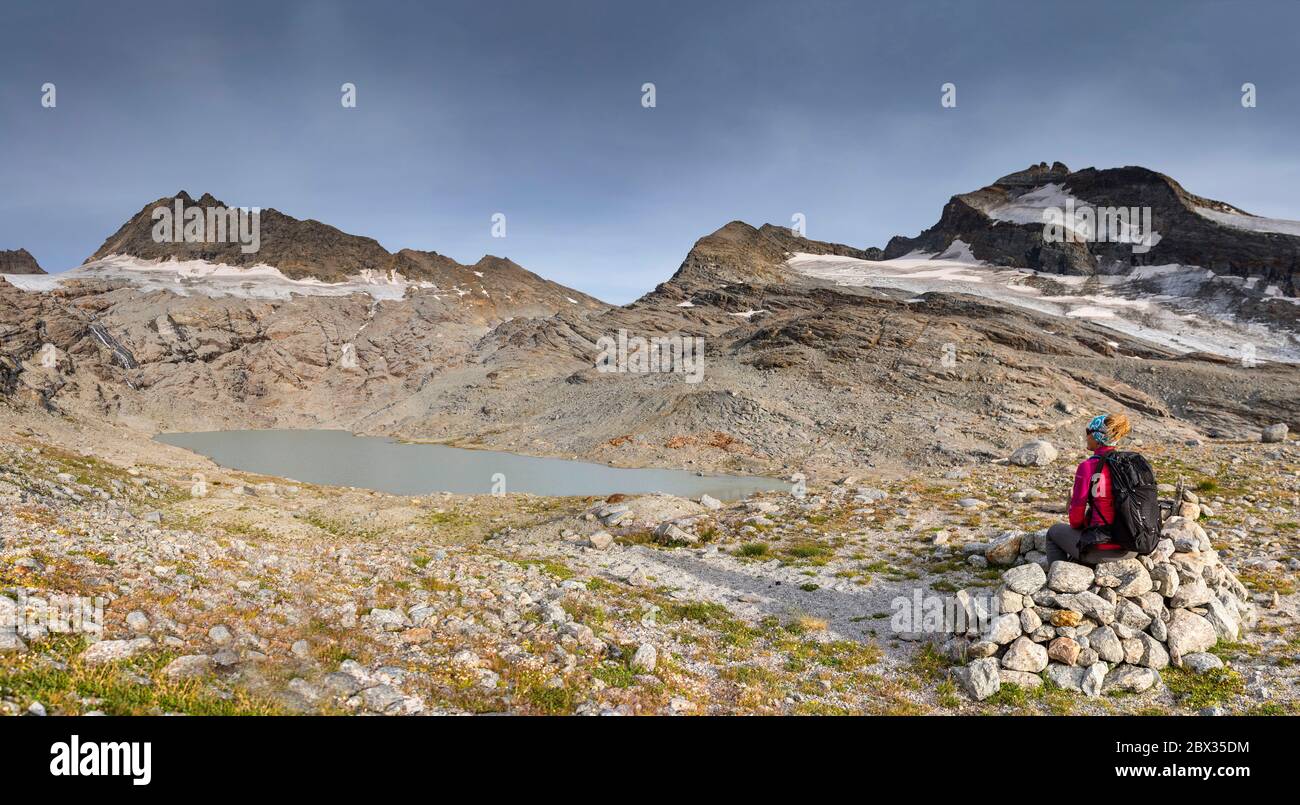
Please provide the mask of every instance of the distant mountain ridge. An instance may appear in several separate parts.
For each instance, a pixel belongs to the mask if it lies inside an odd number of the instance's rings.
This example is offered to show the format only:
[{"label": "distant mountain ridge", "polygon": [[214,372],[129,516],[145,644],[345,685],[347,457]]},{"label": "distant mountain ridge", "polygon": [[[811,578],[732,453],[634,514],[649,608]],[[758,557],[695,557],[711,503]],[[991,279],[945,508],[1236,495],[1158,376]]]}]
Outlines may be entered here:
[{"label": "distant mountain ridge", "polygon": [[[387,251],[374,240],[264,210],[259,254],[245,255],[233,244],[157,244],[151,236],[151,207],[161,203],[220,204],[210,197],[161,199],[114,234],[87,264],[65,274],[0,281],[0,402],[104,418],[149,430],[324,427],[622,464],[784,474],[810,467],[899,462],[945,466],[1006,455],[1028,436],[1075,440],[1085,415],[1118,407],[1141,416],[1144,439],[1247,438],[1279,420],[1300,429],[1294,402],[1300,379],[1294,298],[1284,297],[1290,234],[1238,230],[1243,222],[1286,227],[1181,191],[1149,172],[1073,172],[1061,165],[1038,165],[953,200],[940,223],[915,239],[894,239],[886,250],[809,240],[789,228],[732,221],[697,241],[670,279],[628,306],[610,306],[535,276],[505,258],[487,257],[469,266],[432,251]],[[1109,203],[1137,203],[1148,193],[1163,239],[1148,257],[1134,259],[1127,246],[1087,243],[1045,250],[1038,207],[1069,197],[1090,204],[1103,197],[1097,187],[1109,188]],[[685,384],[677,374],[601,372],[599,342],[626,332],[629,336],[690,335],[707,339],[703,380]],[[37,359],[48,343],[56,349],[53,368]],[[1239,254],[1213,239],[1256,249]],[[1220,253],[1215,269],[1192,267]],[[284,272],[242,270],[262,262]],[[1139,267],[1142,261],[1176,263],[1166,268]],[[390,271],[417,282],[393,282]]]},{"label": "distant mountain ridge", "polygon": [[23,247],[16,250],[0,250],[0,274],[26,274],[33,275],[46,273],[39,265],[35,258]]},{"label": "distant mountain ridge", "polygon": [[149,261],[192,260],[243,268],[266,264],[293,280],[312,279],[328,283],[340,283],[367,273],[383,279],[395,271],[407,280],[432,283],[436,288],[463,295],[476,294],[479,301],[498,299],[502,308],[526,307],[530,313],[574,305],[594,309],[604,306],[602,301],[576,290],[545,279],[506,258],[486,255],[473,265],[465,265],[436,252],[404,249],[392,254],[372,238],[351,234],[315,220],[301,220],[267,207],[259,210],[260,249],[247,254],[233,235],[224,242],[159,242],[154,236],[156,208],[182,209],[227,207],[224,203],[207,193],[195,200],[183,190],[173,196],[160,198],[142,208],[116,231],[85,261],[87,265],[118,254]]}]

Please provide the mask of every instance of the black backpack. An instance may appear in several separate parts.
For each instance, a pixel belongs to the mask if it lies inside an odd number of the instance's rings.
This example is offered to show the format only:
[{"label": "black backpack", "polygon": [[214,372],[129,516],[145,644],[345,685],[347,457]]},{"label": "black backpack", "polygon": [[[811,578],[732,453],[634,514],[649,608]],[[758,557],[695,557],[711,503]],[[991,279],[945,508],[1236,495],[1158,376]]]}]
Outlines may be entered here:
[{"label": "black backpack", "polygon": [[[1111,539],[1141,555],[1151,554],[1160,540],[1162,524],[1155,477],[1151,466],[1141,454],[1129,451],[1111,451],[1097,457],[1109,468],[1114,509],[1114,521],[1105,524]],[[1090,486],[1089,507],[1093,503]]]}]

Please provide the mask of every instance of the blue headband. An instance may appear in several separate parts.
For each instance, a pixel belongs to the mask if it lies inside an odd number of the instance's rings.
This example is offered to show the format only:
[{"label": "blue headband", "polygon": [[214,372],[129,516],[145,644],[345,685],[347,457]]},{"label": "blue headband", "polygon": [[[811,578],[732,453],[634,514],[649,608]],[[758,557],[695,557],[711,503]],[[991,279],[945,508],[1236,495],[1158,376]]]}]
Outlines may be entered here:
[{"label": "blue headband", "polygon": [[1106,433],[1106,424],[1107,414],[1101,414],[1094,417],[1086,427],[1086,432],[1092,435],[1097,442],[1105,446],[1114,446],[1114,440],[1109,439]]}]

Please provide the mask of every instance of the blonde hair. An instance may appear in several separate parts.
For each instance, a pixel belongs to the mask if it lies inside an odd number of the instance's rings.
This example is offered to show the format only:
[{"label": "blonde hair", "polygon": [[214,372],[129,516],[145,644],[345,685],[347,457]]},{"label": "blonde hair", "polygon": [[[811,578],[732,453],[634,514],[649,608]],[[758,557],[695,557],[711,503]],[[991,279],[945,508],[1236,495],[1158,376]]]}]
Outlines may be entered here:
[{"label": "blonde hair", "polygon": [[1105,421],[1105,427],[1107,440],[1113,444],[1118,442],[1130,433],[1131,429],[1131,425],[1127,416],[1122,413],[1113,413],[1107,415]]}]

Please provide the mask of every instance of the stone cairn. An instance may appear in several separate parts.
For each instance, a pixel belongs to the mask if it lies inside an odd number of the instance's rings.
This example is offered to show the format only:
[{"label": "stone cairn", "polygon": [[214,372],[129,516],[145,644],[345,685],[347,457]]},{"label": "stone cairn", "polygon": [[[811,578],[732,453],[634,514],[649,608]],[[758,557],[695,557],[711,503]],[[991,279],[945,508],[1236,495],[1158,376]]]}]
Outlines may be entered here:
[{"label": "stone cairn", "polygon": [[1113,690],[1141,692],[1160,684],[1160,671],[1170,665],[1203,673],[1223,665],[1209,650],[1220,640],[1235,641],[1258,620],[1247,590],[1220,560],[1205,530],[1196,521],[1203,510],[1194,494],[1180,491],[1178,511],[1164,521],[1160,545],[1148,556],[1104,561],[1095,568],[1068,561],[1047,562],[1045,551],[1046,530],[1031,534],[1007,531],[985,549],[988,564],[1010,565],[992,598],[984,606],[965,589],[956,595],[955,616],[948,620],[956,634],[944,646],[949,657],[970,663],[954,671],[957,681],[973,699],[983,700],[997,692],[1004,683],[1032,689],[1047,678],[1061,688],[1094,697]]}]

